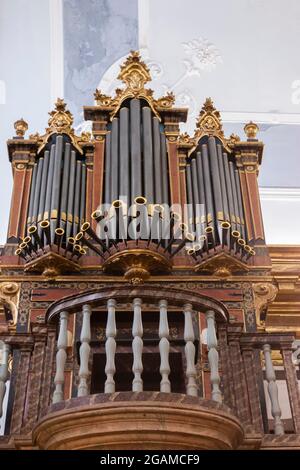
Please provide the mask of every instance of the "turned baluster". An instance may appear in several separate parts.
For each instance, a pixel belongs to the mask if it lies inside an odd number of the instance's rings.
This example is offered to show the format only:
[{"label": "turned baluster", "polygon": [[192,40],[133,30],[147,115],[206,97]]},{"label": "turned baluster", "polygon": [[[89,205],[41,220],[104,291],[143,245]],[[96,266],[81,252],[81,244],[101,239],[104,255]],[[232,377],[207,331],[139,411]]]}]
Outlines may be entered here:
[{"label": "turned baluster", "polygon": [[281,418],[281,410],[278,399],[278,388],[276,382],[276,377],[274,368],[272,363],[271,352],[271,348],[269,344],[265,344],[263,347],[263,351],[265,362],[265,369],[266,377],[268,384],[268,391],[270,399],[271,405],[271,412],[274,419],[274,431],[275,435],[284,435],[284,429],[283,424]]},{"label": "turned baluster", "polygon": [[171,393],[171,387],[169,379],[170,370],[169,359],[169,351],[170,347],[168,337],[169,339],[169,330],[167,312],[167,301],[162,299],[159,303],[160,314],[159,329],[159,336],[160,340],[159,344],[160,358],[161,361],[160,366],[160,373],[162,378],[160,384],[160,392]]},{"label": "turned baluster", "polygon": [[192,321],[192,304],[185,304],[184,307],[185,324],[184,325],[184,339],[186,344],[185,347],[186,367],[187,387],[187,395],[198,396],[198,388],[196,382],[195,352],[195,347],[194,342],[195,338]]},{"label": "turned baluster", "polygon": [[207,331],[207,340],[208,354],[208,358],[210,369],[210,380],[212,387],[212,400],[222,403],[222,396],[219,385],[220,384],[219,365],[219,355],[217,349],[218,345],[215,326],[215,313],[211,310],[206,311]]},{"label": "turned baluster", "polygon": [[116,371],[115,363],[116,343],[115,337],[117,332],[116,329],[116,321],[115,317],[116,301],[113,299],[109,299],[107,303],[107,308],[108,312],[106,328],[106,341],[105,345],[106,357],[106,364],[105,371],[107,378],[105,383],[104,392],[107,393],[115,393],[115,386],[114,375]]},{"label": "turned baluster", "polygon": [[91,330],[90,323],[91,309],[90,305],[84,305],[82,309],[83,317],[82,322],[81,337],[80,335],[81,345],[79,351],[80,358],[79,381],[78,392],[78,396],[84,396],[88,395],[88,387],[87,380],[89,376],[89,369],[88,365],[89,361],[90,348],[89,344],[91,339]]},{"label": "turned baluster", "polygon": [[9,374],[8,373],[8,362],[10,350],[10,346],[8,344],[4,343],[3,342],[2,355],[2,359],[0,367],[0,418],[3,414],[3,403],[6,391],[6,383],[8,379]]},{"label": "turned baluster", "polygon": [[55,390],[53,396],[53,403],[56,403],[62,401],[64,397],[63,389],[64,381],[64,372],[67,355],[66,351],[67,347],[67,333],[68,313],[64,311],[60,313],[60,319],[59,332],[57,344],[56,365],[56,372],[54,380],[55,386]]},{"label": "turned baluster", "polygon": [[132,344],[133,356],[133,365],[132,369],[134,376],[132,384],[132,391],[137,392],[143,391],[143,381],[141,376],[143,369],[142,358],[143,342],[142,338],[143,334],[143,330],[141,310],[141,306],[142,302],[140,298],[135,298],[133,301],[133,308],[134,316],[132,330],[133,340]]}]

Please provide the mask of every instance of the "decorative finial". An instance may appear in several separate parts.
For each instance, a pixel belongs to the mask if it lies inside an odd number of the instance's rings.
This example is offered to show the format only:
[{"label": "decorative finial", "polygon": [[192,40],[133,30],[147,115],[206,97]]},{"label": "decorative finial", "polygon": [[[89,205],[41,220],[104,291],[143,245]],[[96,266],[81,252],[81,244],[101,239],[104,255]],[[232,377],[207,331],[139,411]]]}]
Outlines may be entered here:
[{"label": "decorative finial", "polygon": [[26,121],[22,118],[21,119],[16,121],[14,124],[14,129],[15,127],[17,137],[24,139],[25,132],[28,130],[28,125]]},{"label": "decorative finial", "polygon": [[145,84],[151,80],[150,72],[148,67],[146,65],[141,59],[141,57],[138,51],[131,51],[124,64],[120,68],[120,72],[118,76],[119,80],[123,81],[128,88],[136,92],[144,88]]},{"label": "decorative finial", "polygon": [[247,137],[247,140],[251,140],[255,139],[256,141],[256,135],[259,129],[258,125],[251,121],[244,126],[244,131]]},{"label": "decorative finial", "polygon": [[213,135],[217,136],[222,140],[224,136],[220,114],[216,109],[211,98],[209,96],[206,100],[200,112],[196,125],[198,130],[196,132],[200,138],[203,135]]},{"label": "decorative finial", "polygon": [[66,104],[62,98],[58,98],[55,104],[55,109],[49,113],[50,117],[48,122],[49,128],[45,131],[50,134],[55,133],[64,133],[69,134],[73,131],[72,127],[73,121],[73,117],[70,111],[66,109]]}]

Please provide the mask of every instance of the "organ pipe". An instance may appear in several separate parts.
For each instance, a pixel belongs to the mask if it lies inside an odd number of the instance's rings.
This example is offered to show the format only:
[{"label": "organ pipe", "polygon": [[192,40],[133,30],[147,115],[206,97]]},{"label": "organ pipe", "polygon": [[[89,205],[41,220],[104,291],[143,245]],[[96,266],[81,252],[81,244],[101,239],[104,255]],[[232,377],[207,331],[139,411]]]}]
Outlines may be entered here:
[{"label": "organ pipe", "polygon": [[66,225],[67,215],[67,199],[68,195],[69,177],[70,163],[71,149],[71,145],[68,143],[65,144],[64,163],[63,170],[62,191],[61,195],[60,218],[60,226],[64,229]]},{"label": "organ pipe", "polygon": [[120,111],[120,184],[118,196],[118,199],[122,199],[124,196],[128,205],[130,197],[129,172],[129,112],[127,107],[123,107]]},{"label": "organ pipe", "polygon": [[32,213],[34,200],[35,190],[36,181],[37,171],[37,163],[35,163],[33,167],[32,175],[31,188],[29,202],[28,214],[27,223],[28,227],[31,224],[32,220]]},{"label": "organ pipe", "polygon": [[219,167],[218,162],[216,142],[214,137],[208,137],[208,145],[210,156],[210,162],[211,172],[213,191],[213,195],[214,203],[216,218],[218,220],[224,220],[224,214],[222,197],[220,177]]},{"label": "organ pipe", "polygon": [[110,195],[110,203],[115,200],[119,198],[119,118],[114,118],[112,122],[111,141],[111,169],[110,190],[111,188]]},{"label": "organ pipe", "polygon": [[131,124],[130,129],[131,153],[131,200],[131,204],[133,204],[135,198],[142,195],[142,179],[141,156],[141,137],[140,114],[140,100],[136,99],[132,99],[130,102],[130,120]]},{"label": "organ pipe", "polygon": [[105,190],[104,201],[106,203],[110,203],[110,181],[111,175],[110,177],[111,171],[111,149],[110,151],[111,143],[111,133],[110,131],[106,134],[105,149],[105,182],[104,186]]},{"label": "organ pipe", "polygon": [[80,206],[81,184],[81,165],[82,167],[81,161],[77,160],[76,164],[76,168],[75,189],[74,201],[73,222],[73,233],[76,234],[79,230],[80,226],[79,225],[79,214]]},{"label": "organ pipe", "polygon": [[155,191],[155,202],[159,204],[163,202],[162,199],[162,166],[161,162],[160,139],[160,134],[159,121],[157,117],[153,117],[153,133],[154,155],[154,169]]},{"label": "organ pipe", "polygon": [[58,212],[59,208],[59,197],[61,181],[61,172],[63,147],[63,136],[59,134],[56,138],[55,154],[54,161],[54,167],[52,188],[51,199],[51,212],[50,217],[51,221],[50,226],[51,224],[51,242],[54,242],[55,233],[55,229],[57,225]]},{"label": "organ pipe", "polygon": [[168,181],[168,168],[167,151],[167,147],[165,134],[161,131],[161,163],[162,185],[162,202],[166,204],[169,204],[169,200]]},{"label": "organ pipe", "polygon": [[[150,205],[154,203],[154,167],[153,156],[152,133],[152,118],[151,109],[148,107],[143,107],[142,111],[143,125],[143,152],[144,174],[144,193],[147,200]],[[156,202],[160,201],[155,201]]]}]

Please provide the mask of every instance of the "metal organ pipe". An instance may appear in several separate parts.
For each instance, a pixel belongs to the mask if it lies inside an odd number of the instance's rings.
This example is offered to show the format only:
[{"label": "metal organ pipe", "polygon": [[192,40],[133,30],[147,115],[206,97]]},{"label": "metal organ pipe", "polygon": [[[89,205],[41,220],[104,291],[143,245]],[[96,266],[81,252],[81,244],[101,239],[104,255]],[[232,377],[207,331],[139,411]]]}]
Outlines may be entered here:
[{"label": "metal organ pipe", "polygon": [[84,221],[85,217],[86,194],[86,166],[83,162],[82,164],[81,169],[81,186],[80,191],[81,195],[80,200],[79,221],[80,227]]},{"label": "metal organ pipe", "polygon": [[229,162],[230,179],[231,183],[232,190],[233,196],[234,213],[236,222],[236,225],[237,231],[241,233],[241,227],[239,214],[238,201],[236,184],[235,179],[234,170],[234,166],[233,162]]},{"label": "metal organ pipe", "polygon": [[[49,166],[50,154],[48,149],[44,153],[44,160],[41,186],[39,203],[38,212],[37,222],[38,224],[43,220],[45,204],[46,194],[48,176]],[[39,236],[40,238],[41,236],[42,231],[40,227],[39,226],[37,232]]]},{"label": "metal organ pipe", "polygon": [[66,239],[68,240],[72,233],[73,221],[73,216],[74,194],[75,181],[76,161],[76,153],[73,149],[71,152],[70,168],[69,177],[68,200],[67,207],[67,220]]},{"label": "metal organ pipe", "polygon": [[32,222],[32,214],[34,201],[35,189],[36,184],[37,168],[37,163],[35,163],[33,167],[31,184],[31,188],[29,202],[27,224],[29,227]]},{"label": "metal organ pipe", "polygon": [[162,185],[162,202],[166,204],[169,204],[169,200],[168,181],[168,167],[167,150],[166,137],[165,135],[162,131],[160,135],[161,137],[161,163]]},{"label": "metal organ pipe", "polygon": [[187,213],[188,219],[188,230],[191,232],[195,231],[194,230],[194,204],[193,191],[192,180],[191,171],[191,167],[189,163],[187,163],[186,168],[186,179],[187,191],[188,211],[188,215]]},{"label": "metal organ pipe", "polygon": [[223,153],[223,158],[224,168],[225,178],[226,190],[228,197],[228,205],[231,224],[233,231],[236,227],[235,208],[234,209],[233,192],[231,182],[230,172],[229,167],[228,157],[226,153]]},{"label": "metal organ pipe", "polygon": [[223,205],[224,213],[224,221],[229,221],[229,209],[227,192],[226,187],[225,175],[225,171],[223,159],[223,155],[222,148],[220,144],[218,144],[217,147],[217,151],[219,168],[221,187]]},{"label": "metal organ pipe", "polygon": [[62,190],[61,194],[60,215],[60,226],[64,229],[65,229],[67,217],[67,199],[68,193],[69,177],[70,161],[71,147],[70,143],[66,143],[65,145],[65,149],[63,163],[63,169]]},{"label": "metal organ pipe", "polygon": [[157,117],[153,117],[153,137],[154,159],[154,169],[155,191],[155,203],[162,203],[162,173],[161,175],[162,167],[161,161],[160,140],[160,134],[159,121]]},{"label": "metal organ pipe", "polygon": [[206,215],[206,206],[205,189],[203,171],[203,167],[201,153],[197,151],[196,158],[197,169],[198,179],[198,184],[199,192],[200,204],[202,204],[204,209],[204,214],[201,215],[201,225],[203,229],[206,227],[206,220],[207,222]]},{"label": "metal organ pipe", "polygon": [[110,195],[110,203],[115,200],[119,198],[119,118],[114,118],[112,122],[111,139],[111,171],[110,186],[111,190]]},{"label": "metal organ pipe", "polygon": [[145,106],[142,110],[143,134],[143,158],[144,180],[144,193],[147,200],[149,204],[154,204],[154,167],[153,156],[152,133],[152,115],[150,107]]},{"label": "metal organ pipe", "polygon": [[211,177],[212,177],[213,195],[214,203],[216,219],[219,220],[224,220],[224,214],[222,197],[220,177],[219,167],[218,160],[216,142],[214,137],[208,137],[208,145],[210,157]]},{"label": "metal organ pipe", "polygon": [[[129,172],[129,111],[127,107],[123,107],[120,111],[120,181],[118,199],[125,197],[128,205],[130,198]],[[115,200],[114,198],[111,202]]]},{"label": "metal organ pipe", "polygon": [[105,181],[104,188],[105,186],[104,202],[106,203],[110,203],[110,183],[111,175],[110,177],[111,169],[111,149],[110,151],[111,143],[111,131],[110,131],[106,134],[105,145]]},{"label": "metal organ pipe", "polygon": [[209,164],[208,155],[208,149],[206,143],[201,146],[202,151],[203,167],[204,186],[205,188],[205,197],[207,209],[207,224],[211,223],[213,219],[213,207],[212,188],[211,181]]},{"label": "metal organ pipe", "polygon": [[48,175],[47,186],[45,204],[43,219],[47,221],[50,217],[51,201],[52,188],[52,184],[54,171],[54,164],[55,148],[55,144],[52,144],[51,147],[49,161],[49,170]]},{"label": "metal organ pipe", "polygon": [[57,221],[59,206],[59,198],[61,182],[61,168],[62,164],[63,144],[63,136],[59,135],[56,138],[55,154],[54,163],[54,168],[52,189],[51,200],[51,210],[50,217],[51,221],[50,225],[51,229],[51,243],[55,242],[54,241],[55,233],[55,229],[57,225]]},{"label": "metal organ pipe", "polygon": [[133,204],[135,198],[142,195],[142,179],[141,156],[141,133],[140,100],[136,99],[132,99],[130,102],[130,130],[131,152],[131,199],[130,203]]},{"label": "metal organ pipe", "polygon": [[80,200],[81,190],[81,168],[82,164],[81,161],[76,160],[76,171],[75,188],[74,201],[73,222],[73,232],[75,236],[80,229],[79,222]]},{"label": "metal organ pipe", "polygon": [[41,184],[43,168],[44,159],[42,156],[38,161],[38,166],[36,180],[34,198],[32,213],[32,219],[31,217],[32,224],[36,224],[38,216],[38,212],[40,195]]},{"label": "metal organ pipe", "polygon": [[242,198],[240,180],[239,176],[239,172],[236,168],[234,171],[235,177],[236,186],[237,190],[237,195],[239,212],[239,216],[241,221],[241,231],[242,237],[245,241],[246,239],[246,234],[245,225],[244,214]]}]

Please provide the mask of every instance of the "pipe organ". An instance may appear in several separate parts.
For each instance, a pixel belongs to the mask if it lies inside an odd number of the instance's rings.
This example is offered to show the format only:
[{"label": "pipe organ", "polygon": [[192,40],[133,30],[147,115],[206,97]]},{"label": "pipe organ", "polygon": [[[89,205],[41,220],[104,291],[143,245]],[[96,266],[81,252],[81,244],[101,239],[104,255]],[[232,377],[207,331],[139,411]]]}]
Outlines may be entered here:
[{"label": "pipe organ", "polygon": [[[264,144],[257,139],[258,126],[252,122],[245,124],[245,138],[224,135],[221,118],[211,99],[207,98],[200,111],[193,136],[181,132],[180,126],[186,122],[188,110],[176,106],[173,92],[157,99],[146,85],[151,79],[149,69],[137,52],[132,52],[121,67],[118,79],[124,84],[111,97],[96,89],[94,106],[84,106],[84,118],[91,124],[91,132],[74,133],[72,115],[63,99],[57,99],[44,134],[25,135],[29,127],[22,118],[15,123],[16,135],[8,141],[8,151],[13,173],[13,189],[7,241],[1,252],[0,313],[0,419],[3,412],[4,436],[0,436],[0,449],[92,448],[107,449],[111,442],[115,449],[131,448],[133,441],[141,449],[186,448],[300,448],[300,402],[297,384],[300,372],[294,368],[294,332],[268,329],[268,309],[278,292],[264,235],[257,180]],[[286,383],[286,403],[282,406],[283,386],[278,397],[277,379]],[[286,290],[278,303],[284,306],[293,277],[288,274]],[[276,304],[274,310],[276,319],[284,317]],[[278,284],[285,283],[282,269]]]},{"label": "pipe organ", "polygon": [[[51,273],[58,261],[63,271],[81,270],[81,257],[101,264],[104,272],[123,275],[133,282],[140,282],[154,273],[170,272],[174,265],[184,262],[194,266],[196,272],[208,273],[213,271],[225,275],[233,271],[245,272],[258,261],[257,265],[265,258],[263,230],[253,236],[254,225],[257,221],[257,214],[252,213],[255,199],[257,205],[257,181],[247,182],[250,165],[244,166],[243,151],[261,161],[262,145],[256,138],[257,127],[252,122],[245,128],[249,138],[245,143],[235,136],[225,139],[219,114],[209,97],[200,112],[194,137],[179,134],[179,123],[186,120],[186,110],[174,107],[174,95],[170,93],[159,99],[153,99],[153,92],[144,86],[150,79],[149,70],[134,53],[121,68],[119,78],[126,86],[118,91],[113,99],[96,90],[94,106],[84,108],[85,118],[92,121],[93,138],[89,135],[76,136],[72,127],[73,118],[62,99],[57,101],[55,110],[50,113],[49,127],[44,136],[31,136],[30,144],[36,145],[36,153],[29,166],[28,202],[26,224],[20,228],[19,245],[15,253],[22,258],[27,270]],[[230,270],[226,268],[221,264],[230,264]],[[12,141],[11,150],[18,142]]]}]

